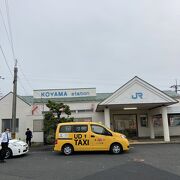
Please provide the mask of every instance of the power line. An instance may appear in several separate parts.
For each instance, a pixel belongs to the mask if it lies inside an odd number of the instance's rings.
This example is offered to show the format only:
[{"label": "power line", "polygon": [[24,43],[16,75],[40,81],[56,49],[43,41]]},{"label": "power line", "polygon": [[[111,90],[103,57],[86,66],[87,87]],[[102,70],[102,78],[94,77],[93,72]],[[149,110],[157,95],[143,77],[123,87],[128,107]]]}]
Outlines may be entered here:
[{"label": "power line", "polygon": [[29,81],[24,73],[22,68],[18,60],[19,67],[21,72],[24,77],[24,78],[31,89],[33,89],[30,82]]},{"label": "power line", "polygon": [[19,82],[21,86],[22,87],[26,94],[28,94],[25,88],[24,87],[22,82],[20,78],[19,77],[18,75]]},{"label": "power line", "polygon": [[8,23],[9,28],[10,38],[11,46],[13,55],[14,61],[16,61],[14,49],[13,40],[12,31],[10,17],[9,11],[9,7],[8,0],[5,0],[6,11]]},{"label": "power line", "polygon": [[0,48],[3,56],[6,64],[13,78],[13,74],[11,70],[9,65],[8,64],[6,57],[1,45],[0,44]]},{"label": "power line", "polygon": [[[2,18],[3,20],[3,24],[8,38],[11,48],[13,57],[15,62],[18,60],[15,58],[15,53],[13,41],[12,31],[11,24],[9,9],[9,7],[8,0],[4,0],[5,4],[6,9],[5,7],[7,17],[9,32],[9,34],[5,23],[5,22],[2,11],[1,10],[0,8]],[[24,91],[27,93],[26,89],[25,89],[21,80],[20,79],[19,75],[18,78],[20,81],[21,82],[19,82]],[[28,81],[23,72],[22,68],[20,68],[21,71],[25,79],[28,83],[28,85],[30,85],[29,81]]]},{"label": "power line", "polygon": [[7,35],[7,37],[11,47],[12,48],[10,39],[9,35],[5,22],[2,11],[1,7],[0,10],[0,12],[2,19],[3,24]]},{"label": "power line", "polygon": [[[3,56],[6,64],[12,76],[13,79],[13,74],[8,63],[4,52],[1,45],[0,44],[0,48]],[[26,94],[28,94],[22,83],[20,78],[18,77],[21,88],[22,87]]]}]

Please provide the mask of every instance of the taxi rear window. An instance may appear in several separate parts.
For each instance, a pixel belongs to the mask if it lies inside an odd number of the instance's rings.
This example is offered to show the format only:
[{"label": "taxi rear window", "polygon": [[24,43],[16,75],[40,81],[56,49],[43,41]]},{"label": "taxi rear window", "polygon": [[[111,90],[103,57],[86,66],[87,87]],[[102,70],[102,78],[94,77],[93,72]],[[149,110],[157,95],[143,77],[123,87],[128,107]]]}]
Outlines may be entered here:
[{"label": "taxi rear window", "polygon": [[60,127],[60,132],[63,133],[68,133],[73,132],[72,129],[72,125],[64,125]]},{"label": "taxi rear window", "polygon": [[88,130],[88,126],[86,125],[74,125],[74,129],[73,127],[74,131],[75,132],[87,132]]},{"label": "taxi rear window", "polygon": [[62,125],[60,128],[60,133],[72,133],[83,132],[87,132],[88,130],[88,125]]}]

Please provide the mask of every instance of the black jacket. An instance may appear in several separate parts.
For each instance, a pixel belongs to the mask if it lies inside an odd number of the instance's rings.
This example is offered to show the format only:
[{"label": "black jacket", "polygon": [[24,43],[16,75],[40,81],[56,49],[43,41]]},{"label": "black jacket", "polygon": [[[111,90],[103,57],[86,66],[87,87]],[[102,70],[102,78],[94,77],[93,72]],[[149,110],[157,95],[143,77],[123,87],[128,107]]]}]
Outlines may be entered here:
[{"label": "black jacket", "polygon": [[27,130],[25,134],[27,139],[31,139],[32,137],[32,132],[29,130]]}]

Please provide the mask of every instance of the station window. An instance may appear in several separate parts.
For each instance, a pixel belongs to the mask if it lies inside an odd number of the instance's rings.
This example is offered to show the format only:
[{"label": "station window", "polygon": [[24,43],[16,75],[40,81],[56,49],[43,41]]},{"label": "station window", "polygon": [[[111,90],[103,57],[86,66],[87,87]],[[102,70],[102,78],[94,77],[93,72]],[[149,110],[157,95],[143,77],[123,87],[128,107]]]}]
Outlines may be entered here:
[{"label": "station window", "polygon": [[148,127],[148,120],[147,115],[140,115],[140,119],[141,127]]},{"label": "station window", "polygon": [[82,109],[78,110],[79,113],[88,112],[93,112],[93,109]]},{"label": "station window", "polygon": [[71,113],[77,113],[75,114],[80,113],[84,113],[93,112],[93,109],[79,109],[77,110],[71,110]]},{"label": "station window", "polygon": [[170,128],[171,127],[180,126],[180,114],[176,115],[178,114],[172,114],[174,115],[169,115],[168,118]]},{"label": "station window", "polygon": [[36,132],[42,132],[43,130],[43,120],[39,119],[40,120],[33,120],[33,131]]},{"label": "station window", "polygon": [[[4,129],[9,128],[12,132],[12,119],[2,119],[2,131],[3,133]],[[19,132],[19,119],[16,119],[16,127],[15,131],[18,132]]]},{"label": "station window", "polygon": [[162,116],[160,115],[155,116],[153,117],[154,127],[161,127],[162,125]]}]

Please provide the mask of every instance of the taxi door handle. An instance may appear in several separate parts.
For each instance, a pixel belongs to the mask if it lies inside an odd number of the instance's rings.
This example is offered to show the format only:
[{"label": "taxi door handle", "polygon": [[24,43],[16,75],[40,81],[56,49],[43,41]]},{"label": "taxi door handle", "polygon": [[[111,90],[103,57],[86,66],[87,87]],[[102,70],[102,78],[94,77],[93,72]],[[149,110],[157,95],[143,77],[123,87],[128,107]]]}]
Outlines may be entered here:
[{"label": "taxi door handle", "polygon": [[93,135],[91,135],[91,137],[96,137]]}]

